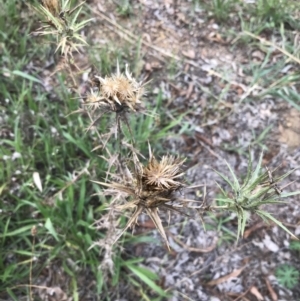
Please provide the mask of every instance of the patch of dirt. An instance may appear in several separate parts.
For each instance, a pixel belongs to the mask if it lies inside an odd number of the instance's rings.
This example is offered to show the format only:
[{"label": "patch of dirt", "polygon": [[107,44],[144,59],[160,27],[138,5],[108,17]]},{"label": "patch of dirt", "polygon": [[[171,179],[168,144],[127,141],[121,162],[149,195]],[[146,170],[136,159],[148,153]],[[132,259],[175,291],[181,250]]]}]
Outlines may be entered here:
[{"label": "patch of dirt", "polygon": [[300,146],[300,112],[294,108],[291,108],[287,113],[283,115],[283,117],[284,121],[279,125],[279,129],[278,129],[280,134],[279,141],[282,143],[287,145],[290,149],[294,149]]}]

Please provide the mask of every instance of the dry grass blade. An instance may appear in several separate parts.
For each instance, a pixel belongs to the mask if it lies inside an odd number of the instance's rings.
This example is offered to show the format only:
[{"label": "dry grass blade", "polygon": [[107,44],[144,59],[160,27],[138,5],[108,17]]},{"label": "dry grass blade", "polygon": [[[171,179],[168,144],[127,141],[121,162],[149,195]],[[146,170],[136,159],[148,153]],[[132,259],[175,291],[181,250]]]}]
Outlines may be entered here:
[{"label": "dry grass blade", "polygon": [[247,31],[244,31],[243,33],[250,36],[250,37],[254,38],[258,40],[263,44],[271,46],[278,50],[285,55],[295,62],[299,64],[300,64],[300,59],[296,57],[284,49],[271,42],[270,42],[265,39],[251,33]]},{"label": "dry grass blade", "polygon": [[96,181],[91,181],[93,182],[112,189],[117,191],[121,191],[126,193],[130,195],[134,195],[134,190],[125,186],[125,185],[120,184],[112,182],[113,183],[108,183]]}]

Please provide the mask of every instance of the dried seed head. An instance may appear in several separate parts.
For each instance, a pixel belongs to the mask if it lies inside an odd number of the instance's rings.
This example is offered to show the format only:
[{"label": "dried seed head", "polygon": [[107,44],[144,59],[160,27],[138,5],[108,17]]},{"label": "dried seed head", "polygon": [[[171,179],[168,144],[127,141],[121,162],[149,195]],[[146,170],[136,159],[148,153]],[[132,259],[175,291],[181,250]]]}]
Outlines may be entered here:
[{"label": "dried seed head", "polygon": [[86,102],[88,105],[92,105],[96,106],[101,100],[102,99],[98,91],[94,91],[92,88],[91,90],[86,96]]},{"label": "dried seed head", "polygon": [[125,100],[133,97],[134,93],[134,87],[131,81],[123,75],[122,74],[116,77],[116,79],[118,89],[117,91],[118,95],[117,95],[121,102],[127,101]]},{"label": "dried seed head", "polygon": [[34,225],[31,229],[31,234],[32,236],[36,236],[37,234],[37,227]]},{"label": "dried seed head", "polygon": [[140,102],[140,99],[144,92],[143,85],[135,80],[128,71],[127,65],[125,75],[120,73],[118,66],[117,69],[117,73],[109,77],[102,78],[98,76],[95,78],[98,78],[101,84],[100,87],[101,95],[105,98],[107,102],[110,106],[112,111],[117,111],[128,108],[133,111],[136,111]]},{"label": "dried seed head", "polygon": [[156,158],[152,155],[147,166],[143,170],[142,182],[147,186],[147,190],[164,191],[168,190],[169,191],[173,191],[178,189],[183,186],[184,186],[182,182],[178,180],[184,174],[181,170],[181,167],[185,160],[180,161],[172,156],[163,156],[160,162],[156,160]]},{"label": "dried seed head", "polygon": [[42,3],[45,8],[50,12],[51,12],[52,15],[57,16],[59,13],[61,9],[60,10],[60,5],[59,0],[42,0]]},{"label": "dried seed head", "polygon": [[107,77],[104,79],[103,79],[99,77],[100,81],[102,85],[101,87],[101,91],[103,95],[103,97],[108,98],[112,98],[117,95],[118,89],[118,84],[114,77]]}]

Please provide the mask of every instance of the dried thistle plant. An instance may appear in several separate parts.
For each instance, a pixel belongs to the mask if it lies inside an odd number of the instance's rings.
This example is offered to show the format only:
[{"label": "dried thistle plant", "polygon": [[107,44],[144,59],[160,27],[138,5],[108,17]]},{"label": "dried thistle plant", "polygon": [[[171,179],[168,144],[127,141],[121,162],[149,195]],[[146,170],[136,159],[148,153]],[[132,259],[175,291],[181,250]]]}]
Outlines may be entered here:
[{"label": "dried thistle plant", "polygon": [[83,21],[78,23],[77,21],[83,5],[86,2],[82,2],[73,8],[70,7],[70,0],[42,0],[42,4],[38,4],[36,8],[37,12],[41,15],[44,20],[45,25],[38,29],[34,34],[43,35],[51,35],[56,36],[57,41],[57,45],[56,52],[60,49],[62,54],[66,57],[71,56],[73,51],[79,51],[78,47],[83,46],[88,44],[86,42],[78,32],[89,22],[93,19]]},{"label": "dried thistle plant", "polygon": [[[110,272],[111,275],[113,275],[114,260],[113,260],[115,255],[113,246],[116,238],[116,229],[118,225],[118,221],[113,211],[109,211],[108,213],[103,215],[100,220],[95,223],[95,228],[100,231],[106,231],[103,238],[98,240],[98,241],[93,243],[93,245],[88,249],[91,249],[98,245],[103,254],[103,258],[100,266],[103,272]],[[106,276],[108,275],[103,275]]]},{"label": "dried thistle plant", "polygon": [[273,173],[277,168],[271,172],[266,166],[266,171],[262,173],[262,163],[263,153],[261,153],[256,168],[252,171],[253,161],[250,154],[249,156],[248,169],[246,177],[243,182],[243,184],[240,184],[230,165],[226,162],[227,165],[233,180],[232,182],[227,176],[217,171],[216,171],[230,187],[232,190],[229,194],[219,185],[218,185],[223,195],[224,196],[215,200],[225,203],[227,205],[221,206],[210,206],[210,209],[223,209],[235,212],[238,219],[238,226],[237,239],[243,235],[246,225],[246,223],[249,218],[251,213],[254,213],[258,215],[265,221],[272,221],[296,239],[298,238],[293,234],[278,220],[268,212],[262,209],[261,207],[268,204],[279,204],[286,203],[281,199],[294,195],[300,194],[300,191],[298,191],[287,193],[282,193],[284,188],[285,188],[292,183],[290,183],[281,188],[278,183],[289,176],[295,169],[288,172],[281,176],[273,178]]},{"label": "dried thistle plant", "polygon": [[107,113],[115,113],[116,119],[116,128],[115,135],[120,137],[121,133],[121,121],[123,121],[128,129],[131,136],[131,140],[134,141],[127,114],[127,112],[143,112],[143,108],[141,102],[141,98],[144,93],[144,84],[137,82],[128,70],[128,66],[126,64],[125,75],[120,72],[119,64],[117,64],[117,72],[109,77],[103,78],[99,76],[95,76],[98,82],[95,88],[90,91],[86,96],[84,106],[91,111],[92,114],[91,123],[87,130],[90,130],[103,115]]},{"label": "dried thistle plant", "polygon": [[185,186],[182,180],[183,173],[182,166],[185,160],[181,160],[172,156],[164,156],[159,162],[152,153],[149,145],[149,160],[145,166],[141,163],[135,153],[133,153],[133,171],[126,170],[126,175],[124,183],[110,182],[111,183],[95,182],[103,186],[107,187],[103,194],[113,196],[114,198],[111,204],[111,210],[124,211],[128,209],[134,209],[133,213],[129,219],[125,227],[117,237],[116,241],[120,238],[125,231],[130,227],[134,227],[140,214],[145,211],[149,215],[165,242],[169,249],[169,244],[167,238],[161,219],[158,213],[159,210],[170,211],[175,211],[184,214],[180,209],[188,200],[178,198],[174,192]]}]

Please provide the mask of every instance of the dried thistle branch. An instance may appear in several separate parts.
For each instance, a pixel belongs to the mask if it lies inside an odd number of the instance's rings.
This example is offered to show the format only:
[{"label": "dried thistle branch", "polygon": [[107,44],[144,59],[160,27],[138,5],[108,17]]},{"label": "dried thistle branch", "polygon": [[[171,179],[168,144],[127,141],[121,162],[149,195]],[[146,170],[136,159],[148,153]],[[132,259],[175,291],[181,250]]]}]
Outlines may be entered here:
[{"label": "dried thistle branch", "polygon": [[98,220],[95,224],[95,228],[98,230],[106,231],[104,238],[100,239],[92,245],[89,249],[91,249],[96,246],[100,248],[103,253],[103,258],[100,267],[101,267],[103,271],[109,271],[112,276],[113,274],[114,261],[113,263],[114,251],[113,247],[116,237],[116,232],[117,234],[116,227],[118,226],[118,222],[116,216],[115,216],[113,211],[109,211],[108,213],[102,216],[100,220]]},{"label": "dried thistle branch", "polygon": [[[154,156],[149,145],[149,160],[146,165],[141,164],[136,154],[133,154],[133,171],[127,171],[126,179],[128,180],[123,183],[109,182],[111,183],[95,182],[108,188],[104,192],[105,195],[122,196],[119,200],[119,205],[115,202],[111,207],[111,210],[125,211],[130,208],[134,210],[126,225],[117,237],[116,241],[120,238],[127,229],[135,225],[139,216],[142,212],[146,212],[151,218],[169,249],[169,244],[167,238],[161,219],[158,214],[159,210],[174,211],[184,214],[174,202],[181,204],[186,203],[186,199],[182,201],[174,195],[177,190],[185,186],[181,178],[184,174],[182,171],[182,166],[185,160],[180,160],[171,156],[164,156],[159,162]],[[124,203],[120,203],[121,198]]]},{"label": "dried thistle branch", "polygon": [[141,98],[144,94],[145,90],[144,89],[145,84],[139,83],[133,78],[126,64],[125,74],[120,72],[119,64],[117,62],[117,73],[110,76],[103,78],[99,76],[96,76],[97,82],[95,87],[85,97],[84,107],[91,112],[93,119],[87,130],[89,130],[94,127],[97,121],[101,119],[104,114],[115,114],[115,119],[116,127],[112,127],[115,129],[115,136],[119,138],[119,144],[121,148],[121,123],[123,121],[129,132],[131,140],[134,145],[134,138],[132,133],[127,115],[128,112],[143,112],[143,107],[141,102]]}]

